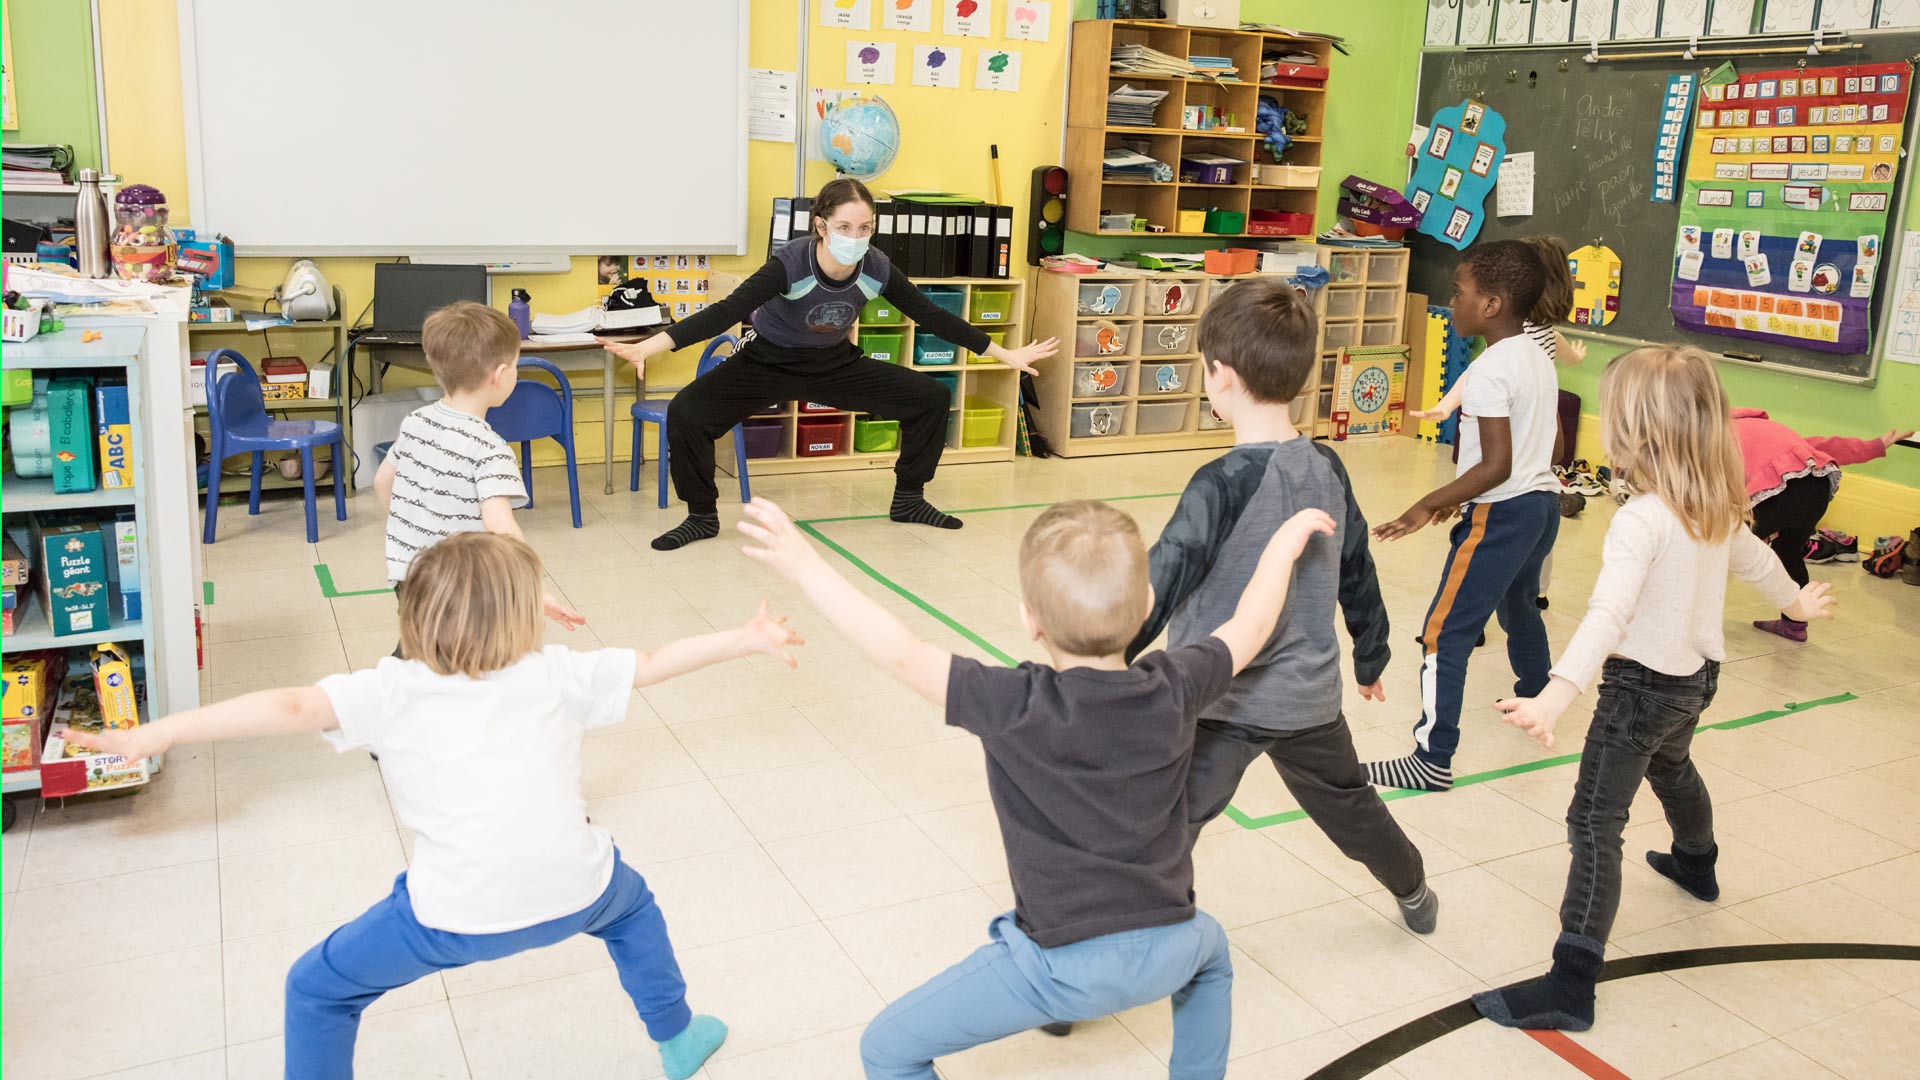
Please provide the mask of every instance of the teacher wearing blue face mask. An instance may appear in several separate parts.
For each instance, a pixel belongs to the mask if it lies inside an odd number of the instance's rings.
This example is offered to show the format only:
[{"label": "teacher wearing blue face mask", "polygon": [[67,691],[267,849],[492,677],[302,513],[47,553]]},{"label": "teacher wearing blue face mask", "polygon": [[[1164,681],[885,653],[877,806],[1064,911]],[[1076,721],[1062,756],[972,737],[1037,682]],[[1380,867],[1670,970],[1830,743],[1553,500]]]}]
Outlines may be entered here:
[{"label": "teacher wearing blue face mask", "polygon": [[719,535],[713,442],[733,426],[776,401],[810,401],[901,423],[901,446],[890,516],[893,521],[958,530],[962,522],[927,503],[923,489],[936,472],[945,443],[950,396],[948,388],[928,375],[864,356],[850,334],[865,302],[882,296],[918,325],[954,344],[1033,375],[1033,363],[1057,352],[1053,338],[1009,350],[924,296],[884,254],[869,247],[877,211],[872,195],[860,181],[842,177],[825,184],[813,201],[812,234],[786,242],[729,296],[664,332],[635,345],[608,345],[610,350],[641,367],[650,356],[708,340],[742,321],[750,324],[734,357],[688,385],[672,401],[668,411],[670,473],[676,492],[688,507],[687,521],[651,541],[655,550],[672,550]]}]

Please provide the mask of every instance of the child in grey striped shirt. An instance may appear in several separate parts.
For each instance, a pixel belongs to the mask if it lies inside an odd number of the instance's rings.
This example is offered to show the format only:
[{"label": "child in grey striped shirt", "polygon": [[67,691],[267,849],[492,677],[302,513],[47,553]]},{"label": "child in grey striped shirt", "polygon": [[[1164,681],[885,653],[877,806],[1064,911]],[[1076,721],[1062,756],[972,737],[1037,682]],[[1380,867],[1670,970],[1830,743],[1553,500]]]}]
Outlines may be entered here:
[{"label": "child in grey striped shirt", "polygon": [[[504,404],[517,382],[518,330],[504,314],[484,303],[460,302],[435,310],[423,325],[423,348],[444,397],[409,414],[374,480],[376,490],[388,507],[385,548],[389,580],[400,590],[413,560],[430,545],[455,533],[484,530],[524,539],[512,512],[529,501],[513,452],[485,420],[486,410]],[[542,599],[547,617],[570,630],[585,622],[578,613],[547,593]]]}]

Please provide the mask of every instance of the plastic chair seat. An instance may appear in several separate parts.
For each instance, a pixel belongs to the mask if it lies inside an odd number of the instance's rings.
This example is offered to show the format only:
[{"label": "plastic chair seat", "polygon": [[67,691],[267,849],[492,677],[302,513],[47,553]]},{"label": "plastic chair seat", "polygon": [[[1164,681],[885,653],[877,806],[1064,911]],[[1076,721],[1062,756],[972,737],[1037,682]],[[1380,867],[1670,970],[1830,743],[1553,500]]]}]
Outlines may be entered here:
[{"label": "plastic chair seat", "polygon": [[243,354],[231,349],[218,349],[208,357],[208,372],[215,372],[222,361],[232,359],[236,369],[218,378],[208,393],[210,463],[202,539],[205,544],[215,543],[219,499],[220,465],[228,456],[251,455],[249,514],[258,515],[265,451],[297,451],[300,456],[307,543],[318,543],[315,448],[332,447],[334,475],[332,485],[337,520],[346,520],[345,476],[351,467],[345,460],[341,426],[330,421],[295,421],[276,419],[267,412],[258,375]]},{"label": "plastic chair seat", "polygon": [[[643,423],[654,423],[658,429],[657,474],[657,505],[663,509],[668,506],[669,452],[667,417],[671,399],[654,399],[637,400],[629,409],[633,421],[630,475],[630,491],[638,491],[641,466],[644,460]],[[717,351],[724,346],[731,352],[737,351],[740,342],[731,334],[722,334],[708,343],[696,367],[696,379],[708,373],[727,358]],[[735,445],[736,469],[742,503],[750,502],[751,498],[743,426],[737,423],[732,429]]]},{"label": "plastic chair seat", "polygon": [[236,452],[246,450],[296,450],[317,440],[324,442],[339,437],[340,429],[338,424],[328,421],[303,421],[269,420],[260,431],[227,431],[224,442],[228,449]]}]

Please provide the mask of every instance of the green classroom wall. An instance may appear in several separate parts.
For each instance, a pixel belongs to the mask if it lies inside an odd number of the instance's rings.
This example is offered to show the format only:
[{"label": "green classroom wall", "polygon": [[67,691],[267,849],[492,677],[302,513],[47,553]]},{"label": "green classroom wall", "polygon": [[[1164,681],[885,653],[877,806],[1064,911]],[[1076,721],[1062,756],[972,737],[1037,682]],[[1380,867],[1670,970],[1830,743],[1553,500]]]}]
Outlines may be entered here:
[{"label": "green classroom wall", "polygon": [[[1339,181],[1352,174],[1395,185],[1405,178],[1405,136],[1414,101],[1418,55],[1424,35],[1425,6],[1415,0],[1342,0],[1336,18],[1326,4],[1294,0],[1243,0],[1242,19],[1341,35],[1349,55],[1334,54],[1329,81],[1329,102],[1322,161],[1324,171],[1316,221],[1318,228],[1333,224]],[[1133,238],[1102,238],[1072,232],[1068,249],[1095,257],[1120,257],[1141,247]],[[1152,242],[1157,250],[1201,250],[1214,245],[1207,241],[1162,239]],[[1074,19],[1094,18],[1095,0],[1073,0]]]},{"label": "green classroom wall", "polygon": [[0,143],[68,143],[74,147],[75,168],[100,168],[100,139],[89,5],[82,0],[10,0],[6,5],[12,42],[13,76],[20,127],[5,133]]}]

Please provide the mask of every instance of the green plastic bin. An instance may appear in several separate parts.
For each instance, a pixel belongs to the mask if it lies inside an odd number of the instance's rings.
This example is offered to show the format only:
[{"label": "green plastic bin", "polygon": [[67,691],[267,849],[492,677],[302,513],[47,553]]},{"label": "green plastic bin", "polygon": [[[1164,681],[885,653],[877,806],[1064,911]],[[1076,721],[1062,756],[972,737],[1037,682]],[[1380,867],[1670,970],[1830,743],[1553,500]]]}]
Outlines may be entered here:
[{"label": "green plastic bin", "polygon": [[959,443],[961,447],[995,446],[999,441],[1006,410],[1003,406],[984,398],[968,396],[960,416],[961,432]]},{"label": "green plastic bin", "polygon": [[1013,321],[1014,315],[1012,308],[1014,292],[1011,288],[999,288],[974,286],[971,291],[969,303],[969,321],[977,323],[999,323]]},{"label": "green plastic bin", "polygon": [[[975,353],[968,350],[966,362],[970,364],[988,364],[994,362],[992,358],[982,353]],[[1004,346],[1008,332],[1003,330],[985,332],[987,337],[996,344]]]},{"label": "green plastic bin", "polygon": [[883,297],[875,297],[864,304],[859,320],[862,325],[896,325],[905,322],[905,316],[889,301]]},{"label": "green plastic bin", "polygon": [[898,364],[903,363],[906,334],[901,331],[868,331],[863,329],[859,334],[858,339],[860,350],[871,358],[885,363]]},{"label": "green plastic bin", "polygon": [[854,422],[853,449],[858,453],[883,453],[897,451],[900,441],[900,432],[898,421],[861,419]]}]

